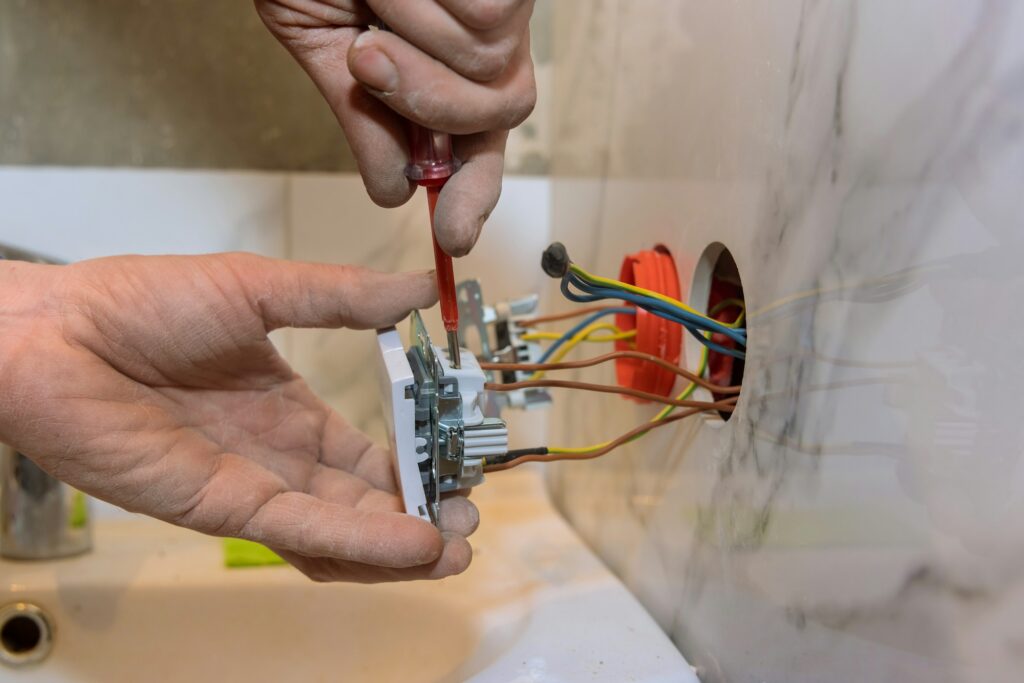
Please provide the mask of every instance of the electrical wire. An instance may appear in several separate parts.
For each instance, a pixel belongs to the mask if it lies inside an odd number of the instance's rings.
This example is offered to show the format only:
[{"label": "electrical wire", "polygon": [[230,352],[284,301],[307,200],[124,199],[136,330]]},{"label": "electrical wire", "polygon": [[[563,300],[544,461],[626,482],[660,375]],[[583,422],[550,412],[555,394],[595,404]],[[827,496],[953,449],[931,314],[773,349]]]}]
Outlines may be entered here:
[{"label": "electrical wire", "polygon": [[[709,358],[709,348],[705,345],[701,350],[701,355],[696,372],[697,376],[702,378],[707,370]],[[688,385],[676,398],[679,400],[687,399],[696,389],[699,383],[695,381],[691,381]],[[674,410],[674,406],[667,406],[653,417],[651,421],[655,422],[663,420]],[[714,393],[727,393],[720,390]],[[738,395],[739,387],[736,387]]]},{"label": "electrical wire", "polygon": [[[543,364],[548,361],[557,362],[563,358],[582,342],[590,340],[592,333],[598,330],[610,328],[619,329],[608,323],[593,323],[580,329],[581,323],[565,333],[548,348],[538,361]],[[630,330],[607,336],[617,340],[627,340],[634,339],[636,335],[636,330]],[[544,370],[537,370],[528,378],[532,380],[539,380],[544,374]],[[575,330],[579,330],[571,336],[567,336]]]},{"label": "electrical wire", "polygon": [[[746,347],[746,331],[737,324],[724,324],[710,316],[703,314],[676,298],[629,283],[593,274],[572,261],[564,245],[555,241],[544,252],[541,262],[542,267],[547,274],[561,280],[561,291],[566,298],[577,303],[594,303],[606,300],[622,300],[662,318],[682,325],[702,344],[719,353],[742,359],[746,356],[744,350],[737,348],[727,348],[711,340],[709,335],[701,334],[706,331],[721,334],[733,340],[737,346]],[[593,315],[601,315],[600,311]]]},{"label": "electrical wire", "polygon": [[[637,438],[652,430],[708,410],[718,410],[710,407],[692,408],[656,422],[645,423],[604,444],[599,448],[585,452],[571,452],[559,451],[549,448],[523,449],[519,451],[509,451],[510,458],[488,464],[485,458],[483,472],[488,473],[506,470],[530,462],[551,462],[563,460],[583,460],[595,458],[606,454],[621,445]],[[730,402],[735,399],[728,399],[720,403]]]},{"label": "electrical wire", "polygon": [[[561,455],[588,455],[597,452],[606,453],[613,441],[608,441],[585,447],[549,447],[546,452]],[[676,407],[675,405],[667,405],[649,421],[651,425],[658,426],[666,421],[675,421],[678,417],[669,417]],[[709,350],[707,346],[702,346],[701,351],[701,357],[695,374],[697,378],[702,378],[708,368]],[[687,387],[675,397],[678,402],[688,399],[696,389],[699,384],[710,384],[692,379]],[[715,315],[731,303],[727,300],[718,304],[712,309],[711,314]],[[641,430],[617,445],[638,439],[645,435],[646,431]],[[742,302],[737,303],[742,306]],[[689,412],[685,414],[694,414]]]},{"label": "electrical wire", "polygon": [[639,295],[657,299],[672,306],[680,308],[700,318],[710,319],[686,304],[678,300],[658,292],[619,281],[591,274],[575,263],[569,263],[569,270],[581,278],[612,289],[622,289]]},{"label": "electrical wire", "polygon": [[[590,341],[592,333],[606,327],[602,324],[594,324],[582,330],[567,340],[549,357],[547,362],[559,362],[571,352],[576,346],[585,341]],[[635,339],[636,335],[635,329],[627,332],[622,332],[622,340],[628,340]],[[536,374],[532,379],[537,379],[544,374],[541,372]],[[543,362],[544,358],[547,354],[543,354],[540,360]]]},{"label": "electrical wire", "polygon": [[571,263],[566,277],[581,290],[602,290],[623,291],[658,305],[659,310],[663,310],[704,329],[725,333],[742,343],[746,338],[742,330],[732,329],[711,317],[698,312],[691,307],[671,297],[626,283],[589,274],[573,262]]},{"label": "electrical wire", "polygon": [[[536,363],[488,363],[484,369],[503,370],[535,370],[530,379],[513,383],[485,384],[486,390],[509,391],[529,388],[552,387],[621,394],[666,404],[664,408],[650,420],[613,440],[581,448],[543,447],[510,451],[497,462],[485,463],[485,471],[500,471],[527,462],[594,458],[609,452],[620,445],[641,437],[650,430],[707,410],[732,411],[739,396],[735,395],[720,401],[693,401],[688,399],[699,385],[717,394],[739,392],[739,387],[720,388],[702,378],[707,370],[709,350],[743,359],[745,351],[725,347],[710,340],[714,332],[723,335],[742,347],[746,347],[746,330],[741,327],[745,316],[744,303],[738,299],[727,299],[717,304],[707,316],[674,298],[634,285],[592,274],[569,260],[563,246],[556,244],[562,254],[545,252],[545,270],[554,277],[561,277],[561,291],[566,298],[577,303],[593,303],[604,300],[621,300],[660,317],[681,325],[702,344],[700,363],[696,373],[690,373],[655,356],[633,352],[619,352],[581,361],[565,363],[559,362],[574,346],[591,337],[596,328],[608,329],[608,325],[593,325],[597,320],[613,313],[635,313],[635,309],[597,306],[565,314],[539,317],[519,322],[524,327],[537,323],[568,319],[589,313],[585,319],[562,335],[535,333],[523,340],[553,339],[553,343]],[[674,399],[629,388],[573,381],[541,379],[545,371],[588,367],[626,356],[653,363],[690,379],[688,386]],[[741,310],[733,321],[726,323],[710,317],[730,306],[737,306]],[[685,411],[671,415],[676,407],[686,407]]]},{"label": "electrical wire", "polygon": [[[604,449],[612,441],[608,441],[585,447],[552,447],[547,450],[551,453],[560,454],[586,454]],[[655,424],[665,421],[671,413],[675,410],[676,406],[667,404],[661,411],[651,418],[650,423]],[[687,387],[675,397],[678,401],[686,400],[694,392],[698,385],[698,381],[692,380]],[[701,378],[706,371],[708,358],[708,347],[702,347],[701,358],[696,373]],[[632,437],[629,441],[642,437],[646,432],[642,431]]]},{"label": "electrical wire", "polygon": [[491,391],[513,391],[532,388],[561,388],[603,393],[619,394],[653,402],[661,403],[677,407],[694,407],[710,405],[714,402],[682,400],[662,396],[658,394],[620,386],[599,384],[569,380],[557,380],[541,379],[502,383],[484,383],[484,389]]},{"label": "electrical wire", "polygon": [[[614,325],[610,324],[600,324],[586,328],[591,332],[581,338],[580,342],[593,342],[598,343],[632,339],[636,337],[636,330],[622,330]],[[530,332],[520,336],[520,340],[527,341],[554,340],[562,340],[565,334],[554,332]],[[611,330],[611,334],[605,335],[594,336],[593,332],[602,329],[606,329]]]},{"label": "electrical wire", "polygon": [[[589,315],[571,328],[562,335],[562,339],[557,340],[550,346],[545,351],[540,357],[539,362],[545,362],[552,358],[562,345],[572,340],[590,325],[608,315],[617,314],[635,315],[635,308],[620,306],[614,307],[603,307],[599,310]],[[573,345],[578,344],[577,340]]]},{"label": "electrical wire", "polygon": [[[570,273],[562,282],[562,291],[567,297],[580,302],[590,302],[611,299],[620,299],[634,304],[654,314],[671,319],[695,330],[717,332],[724,334],[740,343],[745,343],[746,337],[745,330],[740,328],[732,328],[722,322],[702,316],[696,317],[689,313],[658,300],[622,290],[596,286],[589,284]],[[583,294],[573,293],[569,286],[578,288]]]},{"label": "electrical wire", "polygon": [[709,313],[710,316],[715,316],[721,311],[731,307],[738,307],[740,312],[735,320],[731,322],[719,321],[728,326],[734,328],[738,328],[744,321],[746,312],[745,308],[745,304],[742,299],[734,298],[729,298],[718,302]]},{"label": "electrical wire", "polygon": [[584,315],[601,311],[606,311],[619,307],[602,305],[579,308],[573,310],[565,313],[553,314],[526,319],[519,319],[514,322],[520,327],[532,327],[541,324],[560,321],[570,319]]},{"label": "electrical wire", "polygon": [[698,375],[652,354],[636,351],[616,351],[584,360],[553,363],[520,363],[480,362],[482,370],[497,371],[550,371],[588,368],[614,360],[621,359],[634,359],[654,364],[689,380],[717,394],[735,394],[740,392],[740,386],[722,386],[714,384]]},{"label": "electrical wire", "polygon": [[[718,302],[708,313],[713,316],[731,306],[738,306],[741,310],[736,320],[730,324],[739,325],[743,319],[745,312],[745,305],[742,300],[733,298]],[[709,382],[692,380],[688,386],[675,398],[679,400],[685,400],[694,392],[698,384],[718,394],[733,393],[732,391],[724,391],[720,388],[716,390],[710,388],[714,385]],[[701,348],[701,355],[696,373],[701,379],[707,370],[709,358],[709,349],[706,345]],[[652,422],[661,421],[671,414],[675,406],[668,405],[652,418]],[[734,389],[737,395],[741,389],[739,385],[728,389]]]},{"label": "electrical wire", "polygon": [[[680,309],[674,309],[659,301],[642,297],[629,292],[583,286],[571,273],[562,280],[561,289],[566,298],[576,302],[587,303],[609,299],[623,299],[658,316],[683,325],[688,332],[706,346],[719,353],[740,358],[746,357],[743,351],[725,348],[702,335],[702,331],[718,332],[731,338],[739,344],[745,346],[746,342],[745,330],[738,328],[731,328],[717,321],[713,325],[681,317],[685,314]],[[581,295],[571,291],[570,283],[587,293]]]}]

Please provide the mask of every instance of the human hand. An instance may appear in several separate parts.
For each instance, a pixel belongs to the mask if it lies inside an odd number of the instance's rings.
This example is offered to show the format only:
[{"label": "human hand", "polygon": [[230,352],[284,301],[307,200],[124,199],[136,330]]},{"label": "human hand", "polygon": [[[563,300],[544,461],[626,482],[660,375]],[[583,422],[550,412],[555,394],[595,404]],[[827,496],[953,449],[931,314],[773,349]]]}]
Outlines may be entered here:
[{"label": "human hand", "polygon": [[0,260],[0,439],[28,455],[50,474],[94,496],[162,520],[210,534],[240,537],[267,544],[314,580],[378,581],[442,577],[463,571],[472,559],[467,539],[479,520],[474,506],[462,496],[443,501],[440,528],[403,513],[389,452],[373,443],[326,406],[275,350],[266,333],[279,327],[372,328],[388,325],[437,300],[432,273],[388,275],[351,267],[289,262],[240,253],[193,257],[115,257],[56,267]]},{"label": "human hand", "polygon": [[[442,189],[434,217],[439,243],[453,257],[468,254],[499,197],[508,130],[522,122],[534,108],[536,92],[529,42],[529,22],[534,0],[428,0],[417,2],[398,0],[254,0],[262,20],[313,79],[343,127],[370,197],[381,206],[392,207],[406,203],[416,188],[404,175],[408,157],[403,117],[432,129],[455,134],[452,145],[464,165]],[[392,32],[366,30],[378,18],[387,24]]]}]

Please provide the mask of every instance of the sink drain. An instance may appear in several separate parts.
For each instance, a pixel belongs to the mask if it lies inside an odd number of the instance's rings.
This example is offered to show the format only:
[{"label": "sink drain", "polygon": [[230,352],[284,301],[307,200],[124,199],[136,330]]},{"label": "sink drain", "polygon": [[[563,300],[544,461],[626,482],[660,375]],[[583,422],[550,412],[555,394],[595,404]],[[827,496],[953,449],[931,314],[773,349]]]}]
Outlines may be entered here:
[{"label": "sink drain", "polygon": [[52,647],[52,629],[48,618],[43,610],[34,604],[19,602],[0,607],[0,663],[14,667],[23,666],[39,662],[47,657]]}]

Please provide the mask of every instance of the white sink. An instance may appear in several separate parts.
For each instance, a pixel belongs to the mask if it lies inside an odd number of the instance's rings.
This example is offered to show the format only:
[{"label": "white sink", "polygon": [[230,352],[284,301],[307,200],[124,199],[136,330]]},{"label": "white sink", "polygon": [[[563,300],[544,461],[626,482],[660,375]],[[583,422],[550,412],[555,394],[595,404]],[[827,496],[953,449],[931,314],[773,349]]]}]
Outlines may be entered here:
[{"label": "white sink", "polygon": [[547,501],[538,473],[525,469],[495,475],[473,495],[481,509],[482,527],[472,539],[476,557],[468,573],[442,581],[370,586],[313,583],[288,566],[225,570],[219,540],[146,519],[101,521],[96,528],[95,552],[80,558],[41,563],[0,562],[1,605],[21,601],[36,604],[47,613],[54,627],[53,653],[41,663],[18,669],[0,667],[1,681],[125,681],[250,682],[259,681],[488,682],[517,683],[586,681],[697,682],[690,667],[644,609],[588,550]]}]

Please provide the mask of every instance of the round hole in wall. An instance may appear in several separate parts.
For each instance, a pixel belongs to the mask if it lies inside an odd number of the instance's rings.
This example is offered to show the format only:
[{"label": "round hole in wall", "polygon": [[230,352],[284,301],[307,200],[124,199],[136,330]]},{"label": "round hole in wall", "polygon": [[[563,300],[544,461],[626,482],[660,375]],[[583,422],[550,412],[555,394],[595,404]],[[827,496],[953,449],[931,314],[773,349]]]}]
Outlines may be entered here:
[{"label": "round hole in wall", "polygon": [[[698,262],[690,292],[690,306],[725,324],[734,324],[744,311],[746,305],[742,282],[737,264],[729,250],[722,243],[713,243],[707,247]],[[707,354],[705,375],[712,383],[723,386],[742,386],[745,364],[744,360],[725,353],[709,349]],[[686,342],[688,364],[692,367],[702,366],[703,347],[697,340],[689,337]],[[724,333],[712,333],[711,341],[721,347],[732,351],[743,350],[742,346]],[[718,393],[701,390],[706,394],[710,393],[713,400],[720,401],[739,395],[735,393]],[[719,411],[720,418],[727,421],[733,416],[731,411]]]},{"label": "round hole in wall", "polygon": [[0,608],[0,663],[16,667],[36,663],[46,658],[52,647],[52,632],[49,621],[41,608],[30,603],[14,603]]}]

